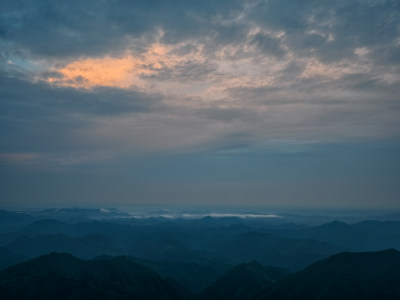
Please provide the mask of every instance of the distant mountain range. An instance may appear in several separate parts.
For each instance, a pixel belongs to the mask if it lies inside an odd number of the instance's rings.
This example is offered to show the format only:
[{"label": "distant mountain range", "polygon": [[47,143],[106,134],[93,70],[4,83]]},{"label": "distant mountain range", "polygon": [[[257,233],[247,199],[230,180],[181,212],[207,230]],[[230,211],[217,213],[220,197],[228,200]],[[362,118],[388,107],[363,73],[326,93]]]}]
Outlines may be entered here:
[{"label": "distant mountain range", "polygon": [[345,249],[320,241],[308,239],[296,239],[278,236],[267,232],[263,229],[246,226],[239,223],[227,226],[216,219],[205,220],[196,222],[169,222],[147,225],[127,225],[99,221],[70,224],[50,219],[40,220],[14,231],[0,235],[0,241],[3,240],[3,248],[10,253],[22,258],[27,259],[53,252],[65,252],[70,253],[78,257],[87,259],[102,255],[131,255],[142,259],[180,263],[200,263],[211,258],[233,264],[247,262],[255,259],[266,265],[272,265],[297,270],[315,261]]},{"label": "distant mountain range", "polygon": [[383,251],[354,253],[345,252],[331,256],[313,264],[298,272],[290,274],[288,270],[272,267],[266,267],[254,261],[249,263],[237,265],[212,283],[200,293],[192,295],[177,282],[160,276],[155,272],[125,257],[120,257],[91,260],[82,260],[67,254],[53,253],[33,259],[6,269],[0,272],[0,294],[2,299],[195,299],[203,300],[224,299],[263,300],[278,299],[353,299],[400,299],[400,252],[393,249]]},{"label": "distant mountain range", "polygon": [[[10,267],[53,252],[68,253],[82,260],[106,261],[110,265],[116,256],[123,256],[132,263],[143,266],[162,277],[171,285],[181,291],[186,291],[203,299],[218,299],[222,293],[233,299],[237,299],[278,297],[281,293],[277,288],[285,282],[282,274],[298,271],[333,255],[347,251],[360,252],[385,250],[391,248],[400,249],[400,222],[367,220],[352,224],[335,221],[314,226],[253,218],[249,220],[233,216],[225,217],[206,217],[199,219],[174,219],[158,218],[142,219],[122,218],[118,212],[104,212],[97,210],[84,210],[75,209],[57,211],[53,210],[43,211],[33,216],[25,213],[0,211],[0,271]],[[53,219],[48,217],[62,215],[62,219]],[[95,216],[99,220],[91,220],[89,216]],[[327,267],[323,274],[331,272]],[[350,267],[355,272],[358,267]],[[287,278],[295,278],[295,273]],[[371,269],[379,270],[377,265]],[[311,272],[306,277],[312,278]]]},{"label": "distant mountain range", "polygon": [[7,245],[6,249],[13,253],[17,253],[26,258],[33,258],[51,252],[66,252],[81,258],[92,258],[96,256],[107,254],[108,255],[118,255],[121,251],[115,246],[105,237],[103,235],[97,234],[86,235],[82,237],[76,238],[64,235],[65,234],[55,234],[53,235],[40,235],[31,237],[23,236],[19,238]]},{"label": "distant mountain range", "polygon": [[120,255],[132,256],[144,260],[181,264],[201,264],[205,261],[218,261],[224,264],[231,265],[257,260],[264,265],[270,265],[297,271],[318,260],[343,251],[376,251],[391,248],[400,249],[400,222],[365,221],[354,224],[348,224],[336,221],[312,227],[298,226],[294,224],[286,224],[269,227],[262,221],[243,222],[241,218],[214,218],[208,217],[196,220],[173,220],[156,223],[137,220],[130,224],[124,224],[102,221],[67,223],[52,219],[43,219],[26,224],[15,229],[11,216],[17,216],[26,222],[30,217],[23,214],[2,212],[7,218],[2,221],[4,226],[0,232],[0,253],[6,253],[0,256],[0,269],[22,261],[52,252],[67,252],[84,259],[89,259],[103,255],[115,256]]},{"label": "distant mountain range", "polygon": [[365,221],[351,225],[343,222],[335,221],[332,222],[313,227],[296,230],[284,230],[279,233],[277,231],[273,231],[274,233],[288,238],[303,239],[312,239],[317,240],[342,247],[344,249],[355,251],[368,251],[385,249],[390,248],[400,248],[400,222],[391,222]]}]

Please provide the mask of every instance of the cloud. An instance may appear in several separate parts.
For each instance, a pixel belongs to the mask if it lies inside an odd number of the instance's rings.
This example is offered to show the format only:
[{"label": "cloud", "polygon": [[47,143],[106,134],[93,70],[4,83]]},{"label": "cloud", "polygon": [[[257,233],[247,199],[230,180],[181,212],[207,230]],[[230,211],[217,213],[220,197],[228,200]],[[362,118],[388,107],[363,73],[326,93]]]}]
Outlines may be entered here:
[{"label": "cloud", "polygon": [[114,1],[104,1],[100,4],[95,4],[90,1],[70,1],[61,5],[47,0],[34,1],[28,5],[22,1],[6,1],[2,2],[3,11],[0,18],[2,26],[1,31],[4,38],[12,43],[11,47],[15,49],[26,49],[35,56],[68,57],[81,55],[86,56],[102,56],[111,53],[119,53],[125,50],[127,43],[134,39],[141,44],[133,47],[138,50],[161,29],[169,33],[164,38],[174,43],[191,38],[209,34],[213,26],[212,19],[218,17],[226,18],[242,9],[241,1],[205,1],[201,3],[173,0],[164,2],[156,1],[140,1],[130,2],[122,0]]},{"label": "cloud", "polygon": [[[89,128],[96,125],[101,119],[112,127],[113,115],[117,118],[127,114],[131,119],[137,114],[144,114],[157,111],[156,106],[162,106],[160,96],[156,94],[145,94],[136,90],[129,90],[107,87],[95,87],[89,90],[85,89],[77,89],[70,87],[55,87],[41,81],[33,82],[28,78],[22,79],[12,78],[2,75],[0,80],[2,84],[0,91],[0,153],[37,153],[52,157],[52,153],[56,156],[73,156],[111,157],[115,154],[103,153],[112,148],[112,135],[117,133],[102,134],[107,142],[99,144],[90,137],[83,139],[83,132]],[[108,145],[106,149],[102,148],[104,144]],[[71,150],[71,155],[65,154]]]},{"label": "cloud", "polygon": [[[102,1],[101,5],[95,5],[90,1],[70,1],[62,5],[46,0],[38,0],[27,5],[22,1],[3,1],[0,18],[2,45],[9,51],[17,51],[26,55],[46,57],[103,57],[107,55],[121,55],[129,48],[139,53],[157,39],[160,31],[164,33],[161,38],[162,43],[174,45],[185,41],[194,40],[206,45],[210,53],[228,45],[235,45],[248,42],[248,38],[254,30],[261,30],[260,34],[253,37],[253,41],[266,53],[280,55],[288,50],[301,57],[317,56],[321,61],[330,62],[353,57],[355,48],[369,47],[374,58],[383,60],[398,58],[396,54],[398,36],[399,4],[396,0],[380,1],[337,1],[333,2],[281,0],[259,1],[203,1],[199,3],[179,0],[159,1]],[[270,33],[285,33],[284,38],[277,40],[271,37]]]},{"label": "cloud", "polygon": [[74,61],[61,68],[56,71],[57,76],[51,77],[47,79],[50,84],[55,84],[61,86],[69,86],[77,88],[81,87],[86,88],[90,88],[96,86],[106,86],[126,88],[133,84],[133,82],[129,82],[129,73],[135,68],[135,59],[130,56],[119,58],[106,57],[94,59],[92,58]]},{"label": "cloud", "polygon": [[1,153],[41,153],[69,149],[81,157],[85,151],[107,153],[104,157],[123,156],[127,154],[199,151],[257,145],[271,139],[290,139],[298,141],[398,138],[400,108],[397,101],[400,68],[398,63],[400,6],[396,1],[339,1],[333,2],[281,0],[257,1],[132,1],[102,1],[98,6],[89,1],[70,1],[60,5],[50,1],[39,0],[28,4],[22,1],[4,1],[0,19],[0,59],[1,77],[0,95]]},{"label": "cloud", "polygon": [[263,53],[266,53],[271,54],[279,58],[284,56],[286,52],[284,48],[281,45],[281,40],[278,38],[271,36],[267,34],[258,33],[254,35],[253,35],[251,40],[251,44],[253,44],[257,46]]},{"label": "cloud", "polygon": [[[135,54],[128,51],[123,55],[118,57],[113,57],[109,56],[80,59],[66,62],[62,61],[55,63],[53,67],[48,66],[48,70],[33,76],[38,80],[44,80],[51,85],[62,87],[69,87],[89,89],[96,87],[112,87],[126,89],[133,87],[145,89],[150,86],[158,88],[154,83],[167,82],[192,83],[197,81],[208,80],[207,76],[215,72],[217,68],[217,64],[208,61],[206,57],[200,53],[199,48],[186,43],[173,46],[155,43],[148,46],[146,50],[140,54]],[[185,49],[185,47],[191,47],[190,51],[183,53],[181,49]]]}]

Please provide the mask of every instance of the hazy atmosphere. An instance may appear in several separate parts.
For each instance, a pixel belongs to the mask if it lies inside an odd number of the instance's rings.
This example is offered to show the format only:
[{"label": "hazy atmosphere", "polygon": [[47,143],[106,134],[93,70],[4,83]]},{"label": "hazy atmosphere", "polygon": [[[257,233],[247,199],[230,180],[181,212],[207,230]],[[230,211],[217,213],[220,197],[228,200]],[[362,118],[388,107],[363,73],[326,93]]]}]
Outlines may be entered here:
[{"label": "hazy atmosphere", "polygon": [[395,0],[335,1],[256,0],[242,1],[185,1],[181,0],[109,1],[31,1],[1,0],[0,8],[0,204],[4,207],[50,206],[55,207],[100,205],[108,207],[141,204],[243,205],[296,207],[400,208],[400,2]]}]

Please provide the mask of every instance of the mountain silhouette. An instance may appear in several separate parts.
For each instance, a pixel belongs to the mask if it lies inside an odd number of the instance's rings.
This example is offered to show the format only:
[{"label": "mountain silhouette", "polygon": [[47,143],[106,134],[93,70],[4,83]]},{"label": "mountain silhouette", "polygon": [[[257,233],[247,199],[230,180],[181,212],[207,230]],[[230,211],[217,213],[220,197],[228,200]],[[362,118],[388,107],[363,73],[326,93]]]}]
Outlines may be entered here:
[{"label": "mountain silhouette", "polygon": [[0,272],[0,294],[2,299],[183,299],[188,298],[183,290],[175,284],[169,283],[154,272],[143,266],[134,263],[124,257],[117,257],[110,260],[81,260],[69,254],[51,253],[9,268]]},{"label": "mountain silhouette", "polygon": [[346,252],[335,255],[315,263],[299,272],[293,274],[270,290],[269,286],[262,296],[257,298],[266,300],[273,299],[342,299],[350,299],[355,300],[360,299],[400,299],[400,252],[393,249],[383,251],[354,253]]},{"label": "mountain silhouette", "polygon": [[290,272],[285,269],[273,267],[266,267],[255,261],[252,262],[241,264],[233,268],[208,287],[202,294],[201,299],[208,300],[228,299],[233,300],[246,299],[250,299],[267,287],[271,287],[278,281],[288,276]]},{"label": "mountain silhouette", "polygon": [[4,247],[9,251],[21,255],[28,258],[32,258],[54,252],[65,252],[81,258],[89,259],[104,254],[117,255],[121,253],[118,248],[114,245],[105,237],[99,234],[94,234],[76,238],[64,235],[65,234],[57,234],[53,235],[40,235],[32,237],[23,236]]}]

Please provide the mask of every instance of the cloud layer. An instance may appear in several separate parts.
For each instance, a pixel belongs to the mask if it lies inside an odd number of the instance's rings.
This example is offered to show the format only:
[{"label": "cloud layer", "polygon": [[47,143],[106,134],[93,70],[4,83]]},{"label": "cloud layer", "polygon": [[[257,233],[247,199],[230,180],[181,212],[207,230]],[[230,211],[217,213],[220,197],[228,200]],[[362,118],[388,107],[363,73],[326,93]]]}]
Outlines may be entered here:
[{"label": "cloud layer", "polygon": [[4,0],[0,14],[0,159],[2,164],[56,169],[68,166],[118,165],[139,157],[206,153],[218,156],[237,153],[297,153],[309,145],[332,144],[398,142],[400,131],[400,3],[394,0],[334,1],[259,0],[237,1],[187,1],[179,0],[157,1],[141,1],[105,0],[95,4],[91,1],[10,1]]}]

